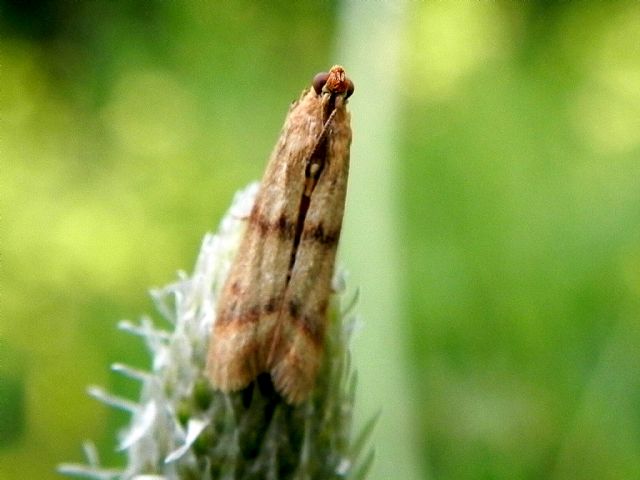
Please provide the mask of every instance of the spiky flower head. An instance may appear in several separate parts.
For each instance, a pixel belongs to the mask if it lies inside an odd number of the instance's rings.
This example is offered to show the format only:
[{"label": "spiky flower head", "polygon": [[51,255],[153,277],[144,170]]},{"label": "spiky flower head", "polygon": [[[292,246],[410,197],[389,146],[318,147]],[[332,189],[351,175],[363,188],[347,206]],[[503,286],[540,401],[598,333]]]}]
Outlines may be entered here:
[{"label": "spiky flower head", "polygon": [[289,406],[274,392],[268,375],[261,376],[246,389],[228,395],[212,389],[205,374],[205,362],[210,333],[215,317],[217,296],[225,280],[257,191],[257,184],[253,184],[237,194],[229,211],[222,221],[217,234],[205,236],[192,276],[181,273],[177,282],[152,292],[158,312],[170,325],[166,328],[159,327],[149,318],[142,318],[140,323],[120,322],[120,328],[143,339],[151,355],[151,371],[142,371],[120,364],[113,364],[112,370],[141,382],[140,399],[136,402],[113,396],[96,387],[89,387],[90,394],[108,405],[131,412],[131,424],[120,436],[119,449],[127,453],[127,465],[121,469],[102,468],[93,444],[85,443],[88,465],[62,464],[58,470],[65,474],[100,480],[114,480],[313,479],[363,478],[373,459],[372,450],[363,460],[359,458],[375,420],[371,421],[355,441],[350,438],[356,379],[350,368],[348,345],[356,320],[350,313],[356,298],[344,305],[340,301],[344,294],[344,273],[336,273],[323,363],[315,391],[310,399],[298,407]]}]

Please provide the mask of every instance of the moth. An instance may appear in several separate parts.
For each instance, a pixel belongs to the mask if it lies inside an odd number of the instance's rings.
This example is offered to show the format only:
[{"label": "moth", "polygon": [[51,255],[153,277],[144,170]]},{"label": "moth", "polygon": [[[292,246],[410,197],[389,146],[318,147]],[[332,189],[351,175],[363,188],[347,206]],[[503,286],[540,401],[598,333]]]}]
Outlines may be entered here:
[{"label": "moth", "polygon": [[207,369],[212,385],[225,392],[234,391],[247,387],[260,373],[269,373],[276,391],[290,404],[301,404],[312,391],[322,358],[332,277],[344,210],[352,135],[347,102],[355,87],[341,66],[333,66],[329,72],[316,75],[312,84],[290,108],[278,141],[271,155],[228,277],[221,291],[208,352]]}]

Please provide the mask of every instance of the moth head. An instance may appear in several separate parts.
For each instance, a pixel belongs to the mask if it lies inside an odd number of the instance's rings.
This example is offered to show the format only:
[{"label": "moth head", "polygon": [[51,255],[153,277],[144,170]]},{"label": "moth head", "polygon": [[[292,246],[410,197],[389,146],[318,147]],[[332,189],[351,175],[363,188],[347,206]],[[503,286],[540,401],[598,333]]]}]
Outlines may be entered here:
[{"label": "moth head", "polygon": [[344,70],[341,66],[337,65],[331,68],[329,72],[322,72],[317,74],[314,78],[312,83],[314,90],[318,95],[325,94],[339,96],[343,96],[344,100],[348,98],[354,93],[354,84],[346,75]]}]

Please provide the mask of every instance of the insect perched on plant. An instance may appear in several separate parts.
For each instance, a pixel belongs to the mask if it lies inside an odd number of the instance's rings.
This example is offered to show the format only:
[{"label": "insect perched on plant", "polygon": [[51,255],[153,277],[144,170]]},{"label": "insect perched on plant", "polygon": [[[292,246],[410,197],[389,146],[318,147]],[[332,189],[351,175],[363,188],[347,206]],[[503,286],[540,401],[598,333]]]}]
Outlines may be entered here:
[{"label": "insect perched on plant", "polygon": [[243,237],[220,297],[208,353],[208,373],[213,385],[225,392],[243,389],[261,373],[270,373],[275,389],[289,404],[299,404],[308,397],[313,388],[322,357],[336,251],[340,234],[346,194],[351,138],[350,115],[346,108],[347,100],[355,88],[341,66],[333,66],[329,72],[316,75],[310,88],[291,106],[278,142],[270,158]]}]

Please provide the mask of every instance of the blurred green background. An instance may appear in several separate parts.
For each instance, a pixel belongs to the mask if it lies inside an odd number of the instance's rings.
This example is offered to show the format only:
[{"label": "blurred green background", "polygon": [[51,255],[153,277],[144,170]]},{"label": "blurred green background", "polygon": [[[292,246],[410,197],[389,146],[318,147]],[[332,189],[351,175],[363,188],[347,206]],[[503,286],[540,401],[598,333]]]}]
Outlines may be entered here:
[{"label": "blurred green background", "polygon": [[[117,320],[154,312],[146,290],[172,281],[178,269],[191,270],[204,232],[214,230],[235,191],[261,175],[289,104],[317,72],[342,62],[357,86],[352,101],[354,144],[342,260],[361,292],[362,327],[355,338],[363,418],[381,407],[383,414],[375,434],[376,466],[369,478],[500,479],[640,479],[640,4],[636,2],[271,2],[124,2],[1,1],[1,160],[0,479],[57,478],[56,463],[81,460],[81,441],[95,439],[106,466],[123,462],[114,450],[116,433],[128,419],[96,403],[84,393],[87,384],[100,384],[121,395],[136,397],[136,385],[108,372],[114,360],[144,367],[149,361],[141,342],[115,329]],[[383,297],[387,309],[372,308]]]}]

